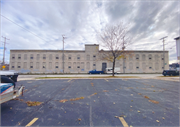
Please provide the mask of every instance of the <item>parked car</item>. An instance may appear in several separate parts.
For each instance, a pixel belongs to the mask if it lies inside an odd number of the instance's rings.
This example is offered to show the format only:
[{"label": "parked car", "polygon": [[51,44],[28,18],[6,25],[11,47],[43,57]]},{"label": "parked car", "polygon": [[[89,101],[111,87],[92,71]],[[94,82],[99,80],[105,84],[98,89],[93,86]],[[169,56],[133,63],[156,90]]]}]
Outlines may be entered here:
[{"label": "parked car", "polygon": [[18,72],[14,71],[0,71],[0,75],[3,76],[5,76],[11,79],[15,82],[17,82],[18,74]]},{"label": "parked car", "polygon": [[175,70],[165,70],[161,73],[165,76],[168,75],[170,76],[174,76],[179,75],[179,71]]},{"label": "parked car", "polygon": [[89,70],[88,74],[104,74],[104,71],[98,71],[95,69],[90,71]]},{"label": "parked car", "polygon": [[[112,74],[113,70],[112,68],[106,68],[106,73],[108,74]],[[114,68],[114,73],[116,74],[121,73],[120,70],[120,68]]]}]

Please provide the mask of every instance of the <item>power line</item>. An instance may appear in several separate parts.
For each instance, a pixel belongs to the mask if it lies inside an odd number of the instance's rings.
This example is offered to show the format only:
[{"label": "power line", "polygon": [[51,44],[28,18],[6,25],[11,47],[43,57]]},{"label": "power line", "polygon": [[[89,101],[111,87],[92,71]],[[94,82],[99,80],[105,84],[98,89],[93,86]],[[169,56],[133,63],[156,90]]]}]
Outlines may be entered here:
[{"label": "power line", "polygon": [[165,52],[165,46],[164,41],[165,43],[165,38],[169,37],[167,36],[164,37],[159,40],[163,40],[163,68],[165,71],[165,55],[164,50]]},{"label": "power line", "polygon": [[45,41],[47,41],[43,39],[34,33],[27,29],[19,25],[6,17],[0,14],[1,16],[11,22],[25,30],[29,32],[35,36]]}]

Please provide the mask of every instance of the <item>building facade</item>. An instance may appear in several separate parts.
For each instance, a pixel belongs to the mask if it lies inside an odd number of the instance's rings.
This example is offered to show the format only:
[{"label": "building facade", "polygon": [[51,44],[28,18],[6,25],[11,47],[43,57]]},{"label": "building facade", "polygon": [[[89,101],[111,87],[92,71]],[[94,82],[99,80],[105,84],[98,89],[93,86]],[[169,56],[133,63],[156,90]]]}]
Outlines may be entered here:
[{"label": "building facade", "polygon": [[[15,70],[20,72],[21,73],[63,73],[63,69],[65,73],[86,73],[89,71],[94,69],[99,70],[105,70],[106,67],[111,68],[113,64],[110,61],[99,59],[101,54],[108,52],[109,51],[99,50],[99,45],[95,44],[86,44],[85,46],[85,50],[67,50],[61,51],[63,50],[10,50],[10,67],[9,65],[10,70]],[[116,67],[120,69],[123,74],[123,66],[124,68],[125,73],[160,73],[164,70],[163,67],[163,59],[165,59],[165,69],[169,69],[169,56],[168,51],[165,51],[165,58],[163,58],[163,51],[138,51],[134,50],[130,51],[124,51],[127,52],[131,52],[125,56],[123,63],[123,59],[120,59],[116,60]],[[64,60],[63,57],[63,53],[64,55]]]}]

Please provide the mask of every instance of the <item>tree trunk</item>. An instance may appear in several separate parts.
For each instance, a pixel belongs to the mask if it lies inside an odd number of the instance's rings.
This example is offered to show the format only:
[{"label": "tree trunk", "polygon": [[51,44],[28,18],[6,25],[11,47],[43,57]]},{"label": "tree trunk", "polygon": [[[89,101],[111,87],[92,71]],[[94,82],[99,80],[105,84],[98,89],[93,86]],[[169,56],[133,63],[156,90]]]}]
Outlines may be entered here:
[{"label": "tree trunk", "polygon": [[112,70],[113,69],[112,75],[114,78],[114,74],[115,62],[115,57],[113,60],[113,66]]}]

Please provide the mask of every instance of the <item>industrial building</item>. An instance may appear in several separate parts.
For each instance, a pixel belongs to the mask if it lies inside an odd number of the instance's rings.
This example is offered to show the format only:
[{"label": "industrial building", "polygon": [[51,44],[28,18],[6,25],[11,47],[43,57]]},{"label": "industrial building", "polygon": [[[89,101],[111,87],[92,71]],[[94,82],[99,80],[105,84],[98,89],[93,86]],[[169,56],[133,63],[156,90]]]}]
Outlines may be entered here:
[{"label": "industrial building", "polygon": [[[20,72],[21,73],[89,73],[87,72],[94,69],[99,70],[105,70],[105,68],[109,68],[113,66],[112,62],[105,60],[103,60],[98,57],[104,53],[110,52],[106,50],[99,50],[99,45],[97,44],[85,44],[85,50],[30,50],[10,50],[10,67],[9,65],[10,70],[15,70]],[[169,53],[168,51],[164,51],[165,56],[163,59],[163,51],[157,51],[153,50],[149,51],[143,50],[125,50],[125,52],[130,52],[125,57],[116,61],[116,67],[120,67],[121,73],[123,73],[123,67],[126,74],[127,73],[161,73],[165,69],[169,69]],[[165,68],[163,68],[163,63],[165,63]],[[64,53],[64,57],[63,59],[63,55]],[[123,61],[124,58],[124,63]]]}]

